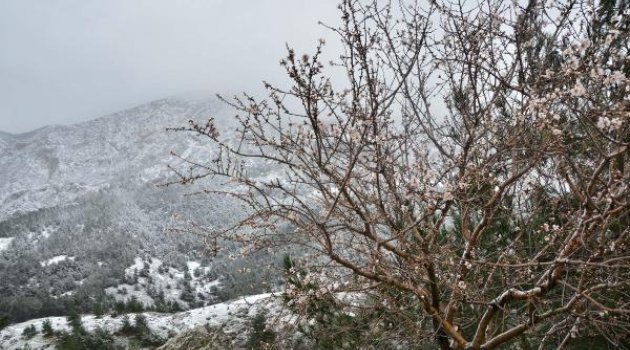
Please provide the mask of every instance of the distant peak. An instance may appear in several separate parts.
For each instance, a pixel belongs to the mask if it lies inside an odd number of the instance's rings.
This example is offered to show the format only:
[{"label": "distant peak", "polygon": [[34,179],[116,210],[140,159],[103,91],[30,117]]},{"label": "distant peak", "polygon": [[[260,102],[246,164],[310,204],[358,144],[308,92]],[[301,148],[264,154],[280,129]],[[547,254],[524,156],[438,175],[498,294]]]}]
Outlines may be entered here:
[{"label": "distant peak", "polygon": [[136,105],[129,108],[122,109],[116,112],[99,116],[95,116],[92,119],[75,123],[65,124],[54,124],[48,125],[24,132],[17,133],[13,133],[0,130],[0,139],[6,140],[15,139],[22,139],[27,138],[59,128],[63,128],[84,125],[101,120],[106,120],[132,114],[140,110],[160,108],[186,108],[195,109],[201,107],[205,108],[209,107],[218,109],[220,102],[213,94],[196,92],[194,93],[187,93],[170,96]]}]

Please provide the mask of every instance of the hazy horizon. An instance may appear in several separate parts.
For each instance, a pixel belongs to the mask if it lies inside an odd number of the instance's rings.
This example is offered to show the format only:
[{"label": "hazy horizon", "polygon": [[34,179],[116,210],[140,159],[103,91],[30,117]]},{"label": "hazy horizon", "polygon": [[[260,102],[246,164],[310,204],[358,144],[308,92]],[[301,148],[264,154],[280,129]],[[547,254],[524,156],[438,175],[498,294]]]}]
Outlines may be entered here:
[{"label": "hazy horizon", "polygon": [[87,123],[102,118],[106,118],[117,114],[118,113],[122,112],[146,105],[158,101],[171,98],[179,99],[193,103],[197,100],[203,100],[215,98],[217,94],[206,94],[202,96],[198,94],[190,93],[188,93],[159,97],[145,101],[141,101],[120,107],[112,111],[101,114],[89,116],[76,120],[65,122],[53,122],[41,125],[25,131],[13,132],[0,129],[0,133],[16,136],[29,134],[48,127],[63,126],[71,126],[83,123]]},{"label": "hazy horizon", "polygon": [[164,97],[194,94],[199,95],[229,94],[240,91],[260,91],[262,80],[281,81],[283,73],[278,63],[285,53],[286,42],[299,52],[312,52],[319,38],[331,35],[318,21],[333,24],[337,21],[336,1],[328,0],[322,2],[271,0],[257,2],[214,0],[205,1],[189,0],[174,2],[163,0],[129,2],[122,0],[103,2],[88,0],[44,1],[38,0],[0,2],[0,90],[0,130],[12,134],[28,132],[48,125],[69,124],[93,119]]}]

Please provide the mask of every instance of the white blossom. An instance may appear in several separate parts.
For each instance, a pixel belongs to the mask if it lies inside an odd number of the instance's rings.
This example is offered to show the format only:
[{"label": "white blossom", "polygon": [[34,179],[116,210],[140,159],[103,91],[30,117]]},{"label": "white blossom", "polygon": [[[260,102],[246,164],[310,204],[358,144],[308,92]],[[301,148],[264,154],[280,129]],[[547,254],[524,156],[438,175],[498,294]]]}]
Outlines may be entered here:
[{"label": "white blossom", "polygon": [[579,42],[578,48],[580,49],[580,50],[582,54],[591,46],[591,43],[589,39],[585,38]]},{"label": "white blossom", "polygon": [[582,96],[586,93],[586,89],[585,88],[579,80],[577,80],[574,86],[570,91],[571,96],[578,97]]},{"label": "white blossom", "polygon": [[575,57],[571,57],[568,62],[568,66],[570,70],[577,70],[579,67],[579,62],[577,58]]},{"label": "white blossom", "polygon": [[605,74],[604,70],[600,67],[596,67],[598,68],[592,68],[590,72],[590,77],[594,79],[598,79],[599,78]]},{"label": "white blossom", "polygon": [[458,286],[459,289],[464,290],[465,290],[467,286],[465,282],[463,281],[459,281],[457,286]]},{"label": "white blossom", "polygon": [[624,73],[618,70],[616,70],[611,74],[609,78],[611,84],[622,84],[625,80],[626,78]]},{"label": "white blossom", "polygon": [[620,118],[612,118],[612,119],[604,116],[600,116],[598,120],[596,125],[598,129],[599,129],[604,132],[611,132],[617,130],[622,126],[623,122]]}]

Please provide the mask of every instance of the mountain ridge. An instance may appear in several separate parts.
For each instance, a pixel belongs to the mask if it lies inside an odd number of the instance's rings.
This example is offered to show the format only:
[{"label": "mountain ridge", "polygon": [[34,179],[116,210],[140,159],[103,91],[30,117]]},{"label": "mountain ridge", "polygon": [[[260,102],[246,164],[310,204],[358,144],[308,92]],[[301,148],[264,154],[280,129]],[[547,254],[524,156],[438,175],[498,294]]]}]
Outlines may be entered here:
[{"label": "mountain ridge", "polygon": [[[65,315],[71,310],[88,313],[95,308],[120,312],[142,308],[162,312],[173,312],[228,300],[241,296],[268,292],[280,285],[282,276],[278,272],[278,258],[265,252],[234,258],[240,248],[233,244],[225,244],[215,257],[210,258],[202,228],[212,229],[230,227],[246,215],[247,208],[233,198],[186,195],[221,186],[233,186],[211,176],[187,186],[160,186],[179,178],[169,165],[187,173],[188,164],[172,152],[202,163],[212,161],[220,151],[205,138],[192,132],[167,131],[168,128],[186,128],[190,119],[202,121],[213,115],[221,126],[222,137],[230,141],[237,123],[230,123],[227,106],[213,99],[191,101],[165,98],[93,120],[68,126],[51,126],[15,137],[0,137],[3,150],[0,154],[0,186],[0,281],[0,319],[12,323],[41,317]],[[272,171],[263,164],[245,164],[253,174],[265,177]]]},{"label": "mountain ridge", "polygon": [[224,116],[224,106],[215,98],[192,101],[181,98],[167,97],[88,121],[67,125],[51,125],[20,134],[0,133],[0,178],[5,179],[0,185],[0,221],[18,213],[22,213],[60,204],[72,199],[63,192],[74,185],[99,186],[119,178],[140,175],[146,181],[154,181],[167,178],[166,165],[174,161],[170,151],[191,153],[191,149],[203,153],[203,144],[190,135],[167,131],[167,129],[186,126],[189,119],[204,119],[211,115]]},{"label": "mountain ridge", "polygon": [[79,126],[83,124],[88,124],[101,119],[114,118],[118,115],[125,112],[152,105],[163,104],[173,104],[190,105],[208,103],[212,103],[218,106],[222,104],[216,97],[212,96],[193,97],[181,96],[168,96],[165,97],[133,105],[115,112],[105,114],[86,120],[69,123],[59,123],[47,124],[27,131],[15,133],[3,130],[0,130],[0,137],[17,138],[21,138],[40,131],[44,129],[61,127],[60,128]]}]

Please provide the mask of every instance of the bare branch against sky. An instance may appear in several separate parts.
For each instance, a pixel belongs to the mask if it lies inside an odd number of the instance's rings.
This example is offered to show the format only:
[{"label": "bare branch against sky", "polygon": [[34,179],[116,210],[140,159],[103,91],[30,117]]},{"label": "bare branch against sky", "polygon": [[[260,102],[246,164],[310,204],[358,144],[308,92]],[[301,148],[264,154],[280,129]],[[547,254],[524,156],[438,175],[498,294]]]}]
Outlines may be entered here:
[{"label": "bare branch against sky", "polygon": [[0,130],[15,133],[23,132],[46,125],[70,123],[89,119],[165,96],[195,93],[208,94],[256,89],[263,79],[272,80],[280,77],[282,71],[277,63],[283,55],[286,41],[300,50],[311,51],[319,39],[331,34],[316,22],[337,23],[336,0],[108,0],[0,0]]}]

